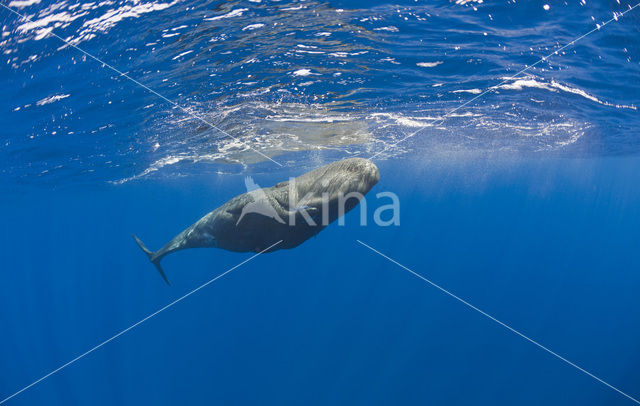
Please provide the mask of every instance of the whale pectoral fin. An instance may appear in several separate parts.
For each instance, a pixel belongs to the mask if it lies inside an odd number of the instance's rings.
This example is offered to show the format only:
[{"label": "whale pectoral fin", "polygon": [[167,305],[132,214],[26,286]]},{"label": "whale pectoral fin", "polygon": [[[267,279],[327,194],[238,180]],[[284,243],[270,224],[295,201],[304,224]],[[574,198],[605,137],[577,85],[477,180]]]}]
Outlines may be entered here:
[{"label": "whale pectoral fin", "polygon": [[169,285],[171,285],[166,275],[161,267],[160,262],[162,257],[146,248],[143,242],[134,234],[133,237],[139,246],[147,255],[149,259],[154,265],[165,281]]}]

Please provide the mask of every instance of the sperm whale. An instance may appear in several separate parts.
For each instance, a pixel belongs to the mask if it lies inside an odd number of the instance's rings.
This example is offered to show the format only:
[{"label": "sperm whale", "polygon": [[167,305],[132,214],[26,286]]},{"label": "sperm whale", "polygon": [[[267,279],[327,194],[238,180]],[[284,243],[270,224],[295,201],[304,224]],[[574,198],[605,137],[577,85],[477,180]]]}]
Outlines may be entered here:
[{"label": "sperm whale", "polygon": [[159,262],[168,254],[188,248],[218,248],[238,252],[260,252],[280,241],[281,242],[266,252],[272,252],[277,250],[294,248],[318,233],[328,225],[356,206],[379,180],[379,170],[373,162],[360,158],[349,158],[329,164],[268,188],[258,188],[250,177],[245,180],[248,192],[235,197],[206,215],[176,236],[160,249],[154,252],[150,251],[136,235],[132,236],[157,269],[167,284],[171,284]]}]

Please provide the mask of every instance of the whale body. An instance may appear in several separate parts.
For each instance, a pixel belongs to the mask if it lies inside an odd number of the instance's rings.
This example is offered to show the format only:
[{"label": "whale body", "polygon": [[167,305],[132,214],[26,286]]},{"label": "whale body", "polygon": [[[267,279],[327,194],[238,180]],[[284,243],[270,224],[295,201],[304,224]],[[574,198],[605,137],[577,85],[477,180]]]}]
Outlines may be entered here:
[{"label": "whale body", "polygon": [[207,214],[175,237],[159,250],[155,252],[149,251],[138,237],[133,236],[140,247],[146,254],[169,285],[169,280],[160,265],[161,259],[169,254],[183,249],[212,247],[238,252],[272,252],[277,250],[294,248],[318,233],[328,225],[358,205],[361,200],[379,180],[379,170],[373,162],[360,158],[349,158],[329,164],[268,188],[259,189],[249,177],[245,181],[248,192],[235,197],[216,209]]}]

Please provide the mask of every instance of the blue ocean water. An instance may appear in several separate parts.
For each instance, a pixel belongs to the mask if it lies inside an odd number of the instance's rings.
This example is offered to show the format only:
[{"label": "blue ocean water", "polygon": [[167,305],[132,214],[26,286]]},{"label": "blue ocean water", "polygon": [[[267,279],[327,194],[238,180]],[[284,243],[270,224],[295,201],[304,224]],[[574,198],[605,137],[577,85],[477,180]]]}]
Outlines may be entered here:
[{"label": "blue ocean water", "polygon": [[[213,249],[183,251],[162,260],[172,285],[168,288],[130,236],[134,232],[154,250],[211,210],[244,191],[246,175],[265,187],[341,158],[374,156],[382,177],[368,196],[368,225],[360,225],[357,209],[298,248],[261,255],[9,400],[6,405],[250,404],[629,405],[635,402],[356,242],[362,241],[632,397],[640,398],[640,319],[638,233],[640,226],[640,112],[640,7],[630,1],[421,1],[385,2],[109,0],[91,1],[2,0],[0,132],[0,255],[0,401],[252,256]],[[380,192],[394,192],[400,200],[400,226],[380,227],[373,222],[373,210],[389,202],[375,197]],[[520,74],[515,74],[557,50],[561,51]],[[561,47],[597,27],[573,46]],[[126,79],[107,64],[140,83]]]}]

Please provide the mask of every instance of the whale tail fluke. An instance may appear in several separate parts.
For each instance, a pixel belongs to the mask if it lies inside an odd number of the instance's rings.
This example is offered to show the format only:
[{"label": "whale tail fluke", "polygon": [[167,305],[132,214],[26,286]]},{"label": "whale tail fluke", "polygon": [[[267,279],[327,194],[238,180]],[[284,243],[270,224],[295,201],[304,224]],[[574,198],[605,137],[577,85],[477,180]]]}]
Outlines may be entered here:
[{"label": "whale tail fluke", "polygon": [[152,262],[167,284],[170,285],[170,283],[166,275],[161,267],[160,262],[163,257],[147,249],[143,242],[134,234],[133,237],[139,246],[147,255],[150,261]]}]

